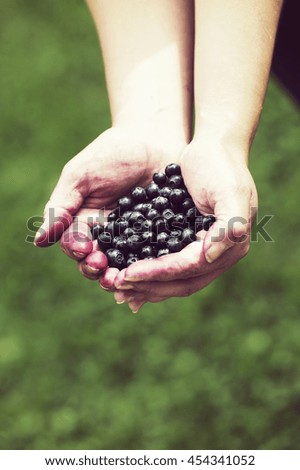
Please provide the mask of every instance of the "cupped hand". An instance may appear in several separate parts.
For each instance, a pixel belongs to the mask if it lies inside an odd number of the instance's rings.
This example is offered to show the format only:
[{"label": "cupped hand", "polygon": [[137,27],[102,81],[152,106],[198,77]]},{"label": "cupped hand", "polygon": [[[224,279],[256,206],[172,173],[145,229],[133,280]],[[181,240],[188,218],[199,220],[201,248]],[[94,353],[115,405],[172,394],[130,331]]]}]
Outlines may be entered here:
[{"label": "cupped hand", "polygon": [[247,167],[247,152],[239,150],[238,146],[226,146],[214,141],[199,138],[192,141],[183,153],[181,160],[182,173],[187,187],[198,209],[204,214],[214,214],[216,221],[210,228],[209,232],[199,232],[197,241],[193,242],[178,253],[167,255],[157,259],[139,261],[108,279],[104,273],[103,277],[109,287],[112,281],[116,289],[115,298],[118,303],[128,302],[131,309],[136,313],[145,302],[157,302],[173,297],[187,296],[202,289],[246,255],[250,245],[250,229],[257,210],[257,194],[254,182]]},{"label": "cupped hand", "polygon": [[[106,256],[98,249],[96,241],[92,241],[91,226],[99,221],[103,223],[104,217],[117,206],[117,200],[122,196],[128,193],[132,187],[139,185],[144,186],[150,181],[154,172],[159,168],[163,168],[170,157],[164,150],[164,145],[149,144],[147,139],[117,128],[111,128],[102,134],[82,151],[65,165],[57,184],[44,210],[44,222],[37,234],[34,243],[40,247],[49,247],[61,238],[61,248],[72,259],[79,261],[79,269],[82,274],[91,279],[97,279],[102,271],[106,270],[107,264]],[[107,269],[107,277],[111,276],[116,270]]]}]

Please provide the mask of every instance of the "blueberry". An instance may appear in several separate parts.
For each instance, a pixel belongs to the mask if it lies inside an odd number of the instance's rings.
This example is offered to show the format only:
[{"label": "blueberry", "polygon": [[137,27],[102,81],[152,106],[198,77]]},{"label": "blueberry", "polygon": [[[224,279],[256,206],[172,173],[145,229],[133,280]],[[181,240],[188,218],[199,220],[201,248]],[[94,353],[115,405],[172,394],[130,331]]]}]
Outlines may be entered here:
[{"label": "blueberry", "polygon": [[105,232],[109,232],[112,236],[113,237],[117,234],[116,232],[115,221],[111,221],[110,223],[109,221],[105,227]]},{"label": "blueberry", "polygon": [[151,200],[159,196],[160,194],[159,186],[155,183],[151,183],[146,189],[146,193],[149,199]]},{"label": "blueberry", "polygon": [[163,186],[166,182],[167,181],[167,177],[165,173],[161,172],[156,172],[158,173],[154,173],[153,178],[154,183],[155,183],[159,186]]},{"label": "blueberry", "polygon": [[216,220],[214,216],[210,215],[209,216],[205,216],[203,219],[203,229],[206,231],[208,231],[211,226]]},{"label": "blueberry", "polygon": [[114,267],[120,269],[122,269],[126,267],[126,263],[124,255],[117,249],[112,249],[114,250],[109,250],[106,254],[108,260],[108,264],[110,267]]},{"label": "blueberry", "polygon": [[131,195],[135,203],[144,202],[146,199],[146,192],[144,188],[140,187],[136,187],[131,191]]},{"label": "blueberry", "polygon": [[161,212],[168,208],[169,206],[169,202],[167,198],[165,197],[159,196],[152,201],[153,205],[154,208]]},{"label": "blueberry", "polygon": [[99,224],[96,225],[91,228],[91,229],[93,240],[97,239],[100,234],[103,233],[104,230],[104,226]]},{"label": "blueberry", "polygon": [[174,175],[181,175],[181,169],[179,165],[175,163],[170,163],[172,164],[167,165],[165,169],[165,172],[168,177],[172,177]]},{"label": "blueberry", "polygon": [[143,203],[140,211],[142,214],[146,216],[148,213],[152,208],[152,204],[150,203]]},{"label": "blueberry", "polygon": [[151,209],[150,209],[146,215],[147,219],[149,220],[153,220],[160,217],[160,212],[157,210],[153,208]]},{"label": "blueberry", "polygon": [[124,196],[119,199],[118,204],[121,212],[126,212],[124,211],[130,210],[133,204],[133,201],[131,197]]},{"label": "blueberry", "polygon": [[141,234],[142,243],[143,242],[144,242],[148,244],[154,243],[155,241],[155,236],[154,232],[150,231],[146,231]]},{"label": "blueberry", "polygon": [[181,206],[184,213],[185,211],[185,213],[190,209],[191,209],[195,206],[193,200],[190,198],[186,198],[183,202]]},{"label": "blueberry", "polygon": [[168,230],[168,226],[167,221],[163,218],[159,218],[155,220],[153,225],[153,229],[157,235],[158,234],[160,233],[160,232]]},{"label": "blueberry", "polygon": [[139,204],[135,204],[133,207],[133,210],[131,211],[135,211],[142,212],[143,203],[137,203]]},{"label": "blueberry", "polygon": [[121,236],[118,236],[113,239],[113,244],[114,248],[118,249],[119,250],[124,253],[127,251],[127,241],[125,237]]},{"label": "blueberry", "polygon": [[185,246],[196,240],[196,236],[194,231],[193,230],[189,228],[185,228],[182,233],[182,237],[181,237],[183,245],[184,246]]},{"label": "blueberry", "polygon": [[144,259],[150,257],[155,257],[157,252],[155,247],[150,245],[147,245],[143,247],[141,251],[141,255],[140,255],[142,259]]},{"label": "blueberry", "polygon": [[170,202],[171,202],[175,205],[180,205],[186,199],[187,193],[184,189],[180,188],[173,188],[171,192],[169,198]]},{"label": "blueberry", "polygon": [[199,216],[195,218],[194,223],[194,228],[193,226],[195,233],[196,233],[201,230],[203,229],[203,220],[204,220],[203,216]]},{"label": "blueberry", "polygon": [[177,237],[172,237],[174,238],[169,238],[169,240],[167,242],[167,247],[170,253],[173,253],[178,252],[183,248],[183,244],[181,240]]},{"label": "blueberry", "polygon": [[157,258],[165,255],[168,255],[170,252],[168,248],[163,248],[159,250],[157,254]]},{"label": "blueberry", "polygon": [[136,262],[140,260],[139,259],[138,256],[134,255],[127,258],[127,267]]},{"label": "blueberry", "polygon": [[185,215],[181,213],[177,213],[171,223],[171,228],[174,229],[183,229],[185,225],[186,221]]},{"label": "blueberry", "polygon": [[196,207],[192,207],[194,208],[191,208],[187,211],[186,216],[188,222],[194,222],[196,218],[197,217],[201,216],[200,212],[198,211]]},{"label": "blueberry", "polygon": [[100,234],[97,240],[99,247],[102,251],[106,251],[107,249],[111,248],[112,244],[113,237],[112,237],[111,233],[104,231],[104,232]]},{"label": "blueberry", "polygon": [[128,228],[129,223],[128,222],[128,221],[123,218],[119,218],[114,222],[114,226],[117,233],[118,234],[119,234],[123,233],[126,228]]},{"label": "blueberry", "polygon": [[169,241],[169,237],[168,233],[164,232],[160,232],[157,236],[157,244],[160,249],[162,248],[166,248],[167,244],[168,239]]},{"label": "blueberry", "polygon": [[180,238],[182,234],[182,231],[180,230],[172,230],[170,233],[170,238]]},{"label": "blueberry", "polygon": [[138,222],[141,223],[145,220],[146,220],[145,216],[139,211],[133,211],[130,216],[129,218],[129,222],[130,226],[132,226]]},{"label": "blueberry", "polygon": [[141,250],[143,245],[142,244],[143,240],[142,239],[138,234],[134,234],[127,239],[127,245],[129,250],[134,253],[139,253]]},{"label": "blueberry", "polygon": [[173,220],[175,216],[174,211],[173,213],[172,209],[165,209],[162,213],[163,218],[169,223],[167,224],[171,224],[171,223]]},{"label": "blueberry", "polygon": [[165,186],[160,189],[160,195],[164,197],[169,198],[170,195],[172,190],[170,187],[166,186]]},{"label": "blueberry", "polygon": [[110,222],[116,220],[119,216],[120,218],[120,210],[121,209],[117,208],[115,209],[109,213],[107,217],[107,221]]},{"label": "blueberry", "polygon": [[141,227],[141,231],[144,232],[151,231],[153,226],[153,224],[152,220],[146,220],[142,222]]},{"label": "blueberry", "polygon": [[125,229],[122,235],[126,237],[129,237],[135,234],[135,230],[134,232],[133,228],[129,227]]},{"label": "blueberry", "polygon": [[122,216],[125,220],[129,220],[130,216],[131,216],[132,212],[131,210],[129,210],[125,211],[122,215]]},{"label": "blueberry", "polygon": [[182,176],[178,175],[174,175],[169,178],[169,185],[171,189],[178,188],[184,188],[184,184]]}]

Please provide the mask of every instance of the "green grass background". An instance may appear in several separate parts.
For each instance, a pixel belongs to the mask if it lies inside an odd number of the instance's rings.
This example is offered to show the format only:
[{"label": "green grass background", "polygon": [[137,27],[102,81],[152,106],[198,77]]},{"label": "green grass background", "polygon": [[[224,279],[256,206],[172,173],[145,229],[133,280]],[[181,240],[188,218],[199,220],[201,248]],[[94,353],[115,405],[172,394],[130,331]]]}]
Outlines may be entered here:
[{"label": "green grass background", "polygon": [[300,417],[300,373],[299,204],[297,197],[300,185],[299,160],[299,114],[293,103],[274,81],[270,82],[260,127],[252,150],[251,167],[260,195],[260,214],[275,214],[268,227],[275,243],[253,242],[249,256],[206,289],[191,297],[143,307],[139,316],[131,315],[126,306],[116,306],[112,296],[79,275],[73,262],[61,254],[59,247],[40,251],[24,241],[27,234],[26,221],[31,215],[39,215],[65,162],[111,124],[101,59],[95,31],[85,4],[80,0],[64,1],[2,0],[0,8],[1,28],[0,121],[1,143],[1,239],[0,264],[2,273],[0,311],[0,449],[299,449]]}]

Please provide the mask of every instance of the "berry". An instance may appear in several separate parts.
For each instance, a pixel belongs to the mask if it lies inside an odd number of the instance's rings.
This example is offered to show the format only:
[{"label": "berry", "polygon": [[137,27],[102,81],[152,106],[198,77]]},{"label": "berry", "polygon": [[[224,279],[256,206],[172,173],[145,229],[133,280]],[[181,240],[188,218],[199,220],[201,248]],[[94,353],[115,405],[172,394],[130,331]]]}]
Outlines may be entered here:
[{"label": "berry", "polygon": [[167,221],[163,218],[162,217],[155,220],[154,223],[153,227],[156,234],[159,234],[160,232],[168,230],[168,226]]},{"label": "berry", "polygon": [[203,229],[203,220],[204,220],[202,216],[197,216],[199,217],[196,217],[194,221],[194,225],[193,228],[195,233],[196,233],[201,230]]},{"label": "berry", "polygon": [[181,170],[179,165],[175,163],[170,163],[172,164],[167,165],[165,169],[165,172],[168,177],[170,177],[174,175],[181,175]]},{"label": "berry", "polygon": [[139,259],[138,256],[134,255],[127,258],[127,267],[134,263],[135,261],[136,263]]},{"label": "berry", "polygon": [[145,216],[140,212],[138,211],[133,211],[130,216],[129,219],[129,225],[132,226],[134,226],[138,221],[140,224],[145,220],[146,220]]},{"label": "berry", "polygon": [[127,246],[130,251],[134,253],[138,253],[141,251],[142,247],[142,238],[137,234],[135,234],[133,235],[127,239]]},{"label": "berry", "polygon": [[131,195],[135,203],[144,202],[146,199],[146,192],[144,188],[140,187],[136,187],[131,191]]},{"label": "berry", "polygon": [[155,173],[154,172],[153,179],[154,183],[155,183],[159,186],[163,186],[166,182],[167,181],[167,177],[165,173],[159,172]]},{"label": "berry", "polygon": [[150,231],[146,231],[141,234],[142,243],[143,242],[144,242],[148,244],[154,243],[155,241],[155,236],[154,232]]},{"label": "berry", "polygon": [[167,224],[171,224],[171,223],[173,220],[175,216],[174,211],[173,213],[172,209],[165,209],[162,213],[162,217],[169,223]]},{"label": "berry", "polygon": [[128,228],[129,223],[128,222],[128,221],[123,218],[118,218],[114,223],[114,227],[117,233],[119,234],[123,233],[126,228]]},{"label": "berry", "polygon": [[196,236],[194,231],[193,230],[189,228],[185,228],[182,233],[182,240],[183,246],[186,246],[192,242],[196,240]]},{"label": "berry", "polygon": [[118,236],[113,239],[113,244],[114,248],[118,249],[119,250],[124,253],[127,251],[127,241],[125,237],[121,236]]},{"label": "berry", "polygon": [[109,266],[119,268],[117,269],[122,269],[126,267],[126,263],[124,255],[118,249],[114,249],[106,252],[106,254],[108,261]]},{"label": "berry", "polygon": [[127,238],[135,234],[135,232],[133,228],[129,227],[125,229],[123,233],[123,237],[124,236]]},{"label": "berry", "polygon": [[144,259],[150,257],[155,257],[157,252],[157,251],[155,247],[150,245],[147,245],[143,247],[141,251],[141,258]]},{"label": "berry", "polygon": [[167,242],[169,239],[169,235],[165,232],[160,232],[157,236],[157,243],[159,248],[166,248],[167,244]]},{"label": "berry", "polygon": [[109,213],[107,217],[107,221],[110,222],[116,220],[119,216],[120,218],[120,212],[119,208],[116,208],[116,209]]},{"label": "berry", "polygon": [[172,230],[170,233],[170,238],[180,238],[182,234],[182,231],[180,230]]},{"label": "berry", "polygon": [[115,226],[115,221],[111,221],[110,223],[109,221],[105,227],[105,231],[110,233],[113,237],[114,236],[116,231]]},{"label": "berry", "polygon": [[93,239],[97,239],[100,234],[103,233],[104,229],[104,226],[99,224],[96,225],[91,228],[91,230]]},{"label": "berry", "polygon": [[167,198],[162,196],[159,196],[153,200],[153,207],[159,211],[160,212],[161,212],[168,208],[169,204],[169,202]]},{"label": "berry", "polygon": [[182,241],[177,237],[172,237],[174,238],[169,238],[169,240],[167,242],[167,248],[168,248],[170,253],[174,253],[180,251],[183,247]]},{"label": "berry", "polygon": [[157,184],[153,183],[151,183],[146,189],[146,193],[149,199],[151,200],[159,196],[160,194],[159,186]]},{"label": "berry", "polygon": [[143,203],[140,211],[142,214],[146,216],[148,213],[152,208],[152,204],[150,203]]},{"label": "berry", "polygon": [[148,211],[147,215],[146,215],[148,220],[153,220],[160,217],[160,215],[159,211],[153,208],[152,208]]},{"label": "berry", "polygon": [[203,219],[203,229],[206,231],[208,231],[211,226],[216,220],[214,216],[208,215],[210,216],[205,216]]},{"label": "berry", "polygon": [[159,250],[157,254],[157,258],[165,255],[169,254],[170,252],[168,248],[163,248]]},{"label": "berry", "polygon": [[132,198],[130,197],[124,196],[119,199],[118,204],[121,212],[124,212],[131,209],[133,202]]},{"label": "berry", "polygon": [[180,188],[174,188],[171,192],[169,198],[170,202],[174,204],[175,205],[180,205],[186,198],[186,194],[187,194],[185,190]]},{"label": "berry", "polygon": [[165,186],[160,189],[160,195],[164,197],[169,198],[170,195],[172,190],[171,189],[169,186]]},{"label": "berry", "polygon": [[152,220],[146,220],[141,223],[141,231],[144,232],[151,231],[153,224]]},{"label": "berry", "polygon": [[183,212],[187,213],[188,210],[193,208],[194,207],[194,203],[192,199],[190,198],[186,198],[183,202],[181,206],[183,211]]},{"label": "berry", "polygon": [[171,226],[172,229],[183,229],[185,224],[185,217],[182,213],[177,213],[172,221]]},{"label": "berry", "polygon": [[169,185],[171,189],[178,188],[183,188],[184,186],[183,178],[179,175],[174,175],[169,178]]},{"label": "berry", "polygon": [[112,244],[112,240],[113,238],[111,234],[111,233],[105,231],[99,235],[97,240],[99,248],[103,251],[107,250],[107,249],[111,248]]}]

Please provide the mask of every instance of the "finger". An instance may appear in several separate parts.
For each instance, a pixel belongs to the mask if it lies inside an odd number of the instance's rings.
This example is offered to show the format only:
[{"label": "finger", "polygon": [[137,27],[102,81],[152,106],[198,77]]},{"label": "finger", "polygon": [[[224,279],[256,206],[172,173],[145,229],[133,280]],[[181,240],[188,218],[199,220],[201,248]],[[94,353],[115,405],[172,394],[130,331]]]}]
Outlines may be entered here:
[{"label": "finger", "polygon": [[201,240],[192,243],[186,247],[180,252],[163,256],[159,258],[151,260],[142,260],[132,264],[126,269],[124,274],[120,274],[116,280],[116,288],[124,279],[129,282],[148,281],[171,281],[177,279],[184,279],[203,274],[207,271],[209,267],[202,252],[203,244]]},{"label": "finger", "polygon": [[217,201],[214,208],[216,221],[211,227],[205,236],[204,245],[205,258],[208,263],[213,263],[227,250],[234,246],[235,244],[243,242],[249,237],[250,231],[250,191],[245,190],[241,193],[232,193],[225,196],[219,201]]},{"label": "finger", "polygon": [[115,287],[114,285],[115,279],[118,274],[119,270],[116,268],[108,268],[104,273],[104,274],[100,276],[99,281],[101,287],[105,290],[107,290],[113,292],[115,291]]},{"label": "finger", "polygon": [[130,302],[129,301],[128,305],[132,312],[132,313],[137,314],[141,308],[141,307],[147,302],[138,300],[134,300]]},{"label": "finger", "polygon": [[99,279],[101,273],[107,269],[107,258],[104,253],[97,249],[94,250],[96,251],[92,251],[84,260],[80,262],[80,272],[86,277],[92,280]]},{"label": "finger", "polygon": [[73,216],[81,205],[87,193],[88,185],[81,184],[80,180],[76,181],[76,175],[74,178],[74,173],[66,166],[62,173],[56,186],[44,210],[44,221],[37,233],[35,238],[34,245],[41,247],[46,247],[55,243],[66,229],[72,222]]},{"label": "finger", "polygon": [[64,232],[61,238],[60,245],[63,252],[73,259],[78,260],[82,259],[92,252],[93,248],[93,243],[92,238],[91,231],[89,227],[86,223],[76,221]]}]

